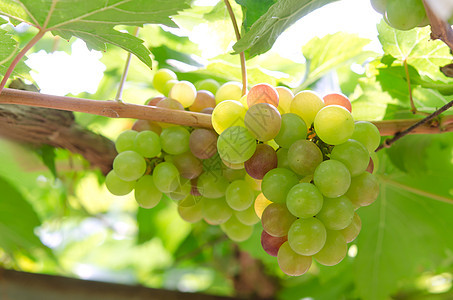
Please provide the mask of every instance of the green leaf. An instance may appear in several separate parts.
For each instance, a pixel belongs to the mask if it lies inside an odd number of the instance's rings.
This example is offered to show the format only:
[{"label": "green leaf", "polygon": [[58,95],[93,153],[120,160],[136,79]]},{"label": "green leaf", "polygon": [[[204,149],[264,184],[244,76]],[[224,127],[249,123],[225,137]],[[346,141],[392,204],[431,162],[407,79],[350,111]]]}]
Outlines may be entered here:
[{"label": "green leaf", "polygon": [[450,63],[453,58],[447,45],[439,40],[433,40],[429,37],[431,32],[429,27],[417,28],[406,31],[399,31],[389,26],[383,21],[378,25],[379,39],[382,45],[384,52],[396,58],[395,63],[401,64],[405,60],[419,71],[421,75],[431,78],[433,80],[440,80],[444,82],[451,82],[453,81],[440,72],[439,67],[444,65]]},{"label": "green leaf", "polygon": [[[0,29],[0,75],[4,75],[6,72],[9,66],[12,62],[15,56],[19,51],[19,47],[18,42],[14,39],[12,37],[6,30]],[[12,76],[22,76],[26,77],[30,69],[25,64],[22,60],[16,67],[13,71]]]},{"label": "green leaf", "polygon": [[55,150],[55,148],[49,145],[44,145],[37,149],[38,156],[39,154],[41,158],[46,167],[48,168],[54,177],[55,178],[57,178],[57,174],[55,162],[56,155]]},{"label": "green leaf", "polygon": [[250,29],[233,47],[236,53],[242,52],[250,48],[250,56],[252,57],[263,53],[269,50],[282,32],[301,18],[311,12],[329,3],[337,1],[338,0],[280,0],[269,8],[267,12],[264,14],[254,23]]},{"label": "green leaf", "polygon": [[113,0],[109,1],[99,0],[74,0],[70,1],[24,0],[13,1],[8,0],[0,2],[0,13],[14,19],[26,22],[44,31],[49,31],[66,39],[73,36],[83,39],[90,48],[105,51],[105,44],[110,43],[134,54],[148,66],[152,68],[152,63],[149,50],[142,43],[143,41],[130,34],[119,32],[113,28],[118,25],[142,26],[149,23],[162,24],[172,27],[177,27],[173,21],[168,17],[188,7],[189,0],[176,0],[172,1],[156,0]]},{"label": "green leaf", "polygon": [[242,27],[245,33],[249,31],[251,27],[263,14],[267,12],[272,5],[278,1],[276,0],[236,0],[236,2],[242,6],[243,16],[243,22]]}]

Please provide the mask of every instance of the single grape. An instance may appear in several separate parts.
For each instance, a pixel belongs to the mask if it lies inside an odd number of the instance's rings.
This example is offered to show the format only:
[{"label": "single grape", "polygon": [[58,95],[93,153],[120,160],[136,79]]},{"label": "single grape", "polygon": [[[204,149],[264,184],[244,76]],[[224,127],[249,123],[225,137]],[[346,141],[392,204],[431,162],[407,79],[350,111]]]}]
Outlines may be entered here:
[{"label": "single grape", "polygon": [[296,174],[290,170],[283,168],[276,168],[269,171],[264,177],[262,183],[262,191],[264,195],[268,199],[273,202],[278,203],[285,203],[287,195],[290,189],[299,182],[299,180]]},{"label": "single grape", "polygon": [[323,265],[327,266],[331,266],[335,265],[339,263],[343,260],[347,253],[347,244],[345,239],[343,235],[339,231],[331,230],[327,230],[327,236],[325,244],[323,248],[317,253],[313,257],[317,262]]},{"label": "single grape", "polygon": [[180,183],[174,191],[169,192],[165,193],[166,195],[176,203],[179,204],[179,202],[183,201],[188,195],[189,197],[192,188],[190,180],[181,177],[179,180]]},{"label": "single grape", "polygon": [[324,96],[323,99],[325,106],[332,105],[339,105],[345,108],[350,112],[352,112],[352,108],[350,100],[344,95],[339,93],[331,93]]},{"label": "single grape", "polygon": [[227,82],[219,87],[215,94],[216,103],[218,104],[223,101],[226,100],[236,100],[238,101],[242,96],[242,84],[239,82],[230,81],[232,82]]},{"label": "single grape", "polygon": [[155,207],[160,201],[162,197],[162,193],[158,190],[154,183],[153,176],[151,175],[144,175],[136,182],[134,195],[137,202],[141,207],[149,209]]},{"label": "single grape", "polygon": [[332,159],[342,162],[349,170],[352,177],[356,176],[364,172],[368,166],[370,160],[370,156],[367,150],[364,145],[359,142],[352,139],[350,139],[344,143],[337,145],[332,149],[331,156]]},{"label": "single grape", "polygon": [[323,206],[323,197],[317,187],[310,183],[299,183],[292,187],[287,196],[286,204],[289,211],[295,216],[301,218],[309,218],[315,216],[320,211]]},{"label": "single grape", "polygon": [[111,170],[106,176],[105,180],[105,184],[110,193],[117,196],[121,196],[129,194],[134,188],[135,186],[135,181],[125,181],[118,177],[114,170]]},{"label": "single grape", "polygon": [[361,220],[357,212],[354,212],[354,216],[352,221],[350,225],[349,225],[345,228],[339,231],[341,232],[341,233],[344,237],[347,243],[352,242],[357,237],[360,232],[362,225]]},{"label": "single grape", "polygon": [[236,180],[229,184],[225,192],[226,201],[231,208],[237,211],[242,211],[248,208],[253,204],[254,198],[254,192],[248,185],[244,180]]},{"label": "single grape", "polygon": [[293,251],[290,246],[288,242],[283,243],[278,251],[277,259],[280,269],[286,274],[290,276],[298,276],[302,275],[308,271],[312,263],[312,256],[306,256],[300,255]]},{"label": "single grape", "polygon": [[190,135],[189,142],[189,146],[191,151],[193,155],[200,159],[206,159],[212,157],[217,151],[217,134],[212,130],[200,128],[196,128],[198,129],[193,130]]},{"label": "single grape", "polygon": [[153,78],[152,83],[155,89],[160,92],[166,95],[165,90],[165,84],[170,80],[175,80],[177,79],[177,75],[172,71],[168,69],[161,69],[157,70]]},{"label": "single grape", "polygon": [[288,149],[282,148],[281,148],[276,152],[277,156],[278,163],[277,167],[280,168],[284,168],[291,169],[289,165],[288,156]]},{"label": "single grape", "polygon": [[263,212],[267,206],[268,206],[274,202],[269,201],[263,194],[264,193],[260,193],[256,198],[255,200],[254,207],[256,215],[261,219],[262,217]]},{"label": "single grape", "polygon": [[229,127],[229,128],[222,132],[217,141],[217,148],[221,159],[227,162],[234,164],[242,163],[251,158],[254,153],[256,149],[256,141],[246,128],[238,126]]},{"label": "single grape", "polygon": [[212,93],[213,94],[215,94],[220,85],[219,84],[218,82],[213,79],[205,79],[195,83],[195,86],[197,90],[206,90]]},{"label": "single grape", "polygon": [[[202,202],[197,200],[196,204],[190,206],[182,205],[178,205],[178,212],[181,218],[186,221],[190,223],[194,223],[199,222],[202,218]],[[191,197],[195,197],[192,195],[188,195],[187,198]],[[185,202],[184,199],[183,202]]]},{"label": "single grape", "polygon": [[387,0],[370,0],[372,6],[375,11],[381,14],[385,14],[387,4]]},{"label": "single grape", "polygon": [[176,83],[175,83],[171,89],[169,93],[169,97],[178,101],[179,102],[186,108],[192,105],[194,102],[197,95],[197,92],[194,85],[191,82],[187,81],[180,81]]},{"label": "single grape", "polygon": [[295,114],[291,113],[286,113],[281,116],[281,127],[279,132],[274,139],[276,143],[280,146],[284,148],[288,148],[296,141],[301,139],[305,139],[307,136],[307,127],[305,123],[302,118]]},{"label": "single grape", "polygon": [[245,127],[244,120],[246,110],[240,102],[232,100],[225,100],[217,105],[214,109],[212,113],[212,124],[215,131],[220,134],[228,128],[234,126],[240,126]]},{"label": "single grape", "polygon": [[386,11],[386,15],[389,25],[399,30],[409,30],[414,28],[418,26],[424,19],[426,15],[424,7],[422,0],[387,0]]},{"label": "single grape", "polygon": [[243,224],[233,215],[224,223],[220,224],[220,226],[223,232],[232,240],[236,242],[241,242],[246,240],[252,235],[253,231],[253,226]]},{"label": "single grape", "polygon": [[321,220],[327,229],[334,230],[340,230],[345,228],[351,224],[354,214],[354,207],[350,200],[345,196],[341,196],[337,198],[324,198],[324,202],[322,208],[316,216],[320,220]]},{"label": "single grape", "polygon": [[288,210],[285,204],[279,203],[270,203],[264,210],[262,214],[261,219],[262,225],[264,230],[271,235],[277,237],[282,237],[287,235],[290,228],[293,223],[296,219]]},{"label": "single grape", "polygon": [[351,138],[359,142],[365,146],[370,153],[375,151],[379,145],[381,140],[380,134],[378,128],[373,124],[369,122],[365,121],[356,121],[355,124],[353,133]]},{"label": "single grape", "polygon": [[158,155],[161,151],[161,147],[159,135],[152,131],[142,131],[136,135],[134,142],[134,150],[141,155],[148,158],[154,157]]},{"label": "single grape", "polygon": [[283,86],[279,86],[275,88],[278,93],[279,97],[278,109],[281,114],[290,113],[291,100],[292,101],[294,97],[294,96],[293,92],[289,89]]},{"label": "single grape", "polygon": [[289,148],[287,156],[289,167],[290,165],[291,170],[300,175],[304,176],[313,174],[318,165],[323,161],[323,156],[321,151],[317,145],[310,141],[303,139],[294,142]]},{"label": "single grape", "polygon": [[249,108],[245,115],[244,120],[245,127],[249,130],[256,139],[266,142],[272,139],[277,135],[280,130],[281,124],[281,118],[280,114],[276,108],[270,104],[266,103],[257,103]]},{"label": "single grape", "polygon": [[277,155],[275,151],[271,146],[264,144],[257,144],[255,152],[250,159],[245,162],[244,165],[245,169],[250,176],[256,179],[263,179],[263,178],[267,172],[277,167],[278,161]]},{"label": "single grape", "polygon": [[292,250],[301,255],[312,255],[320,251],[323,247],[325,243],[326,239],[326,229],[324,225],[321,221],[316,218],[308,218],[306,219],[298,219],[294,221],[290,228],[288,232],[288,242]]},{"label": "single grape", "polygon": [[209,107],[214,108],[216,104],[215,99],[213,93],[210,92],[205,90],[199,90],[196,95],[195,101],[194,102],[189,108],[190,111],[196,112],[200,112],[204,109]]},{"label": "single grape", "polygon": [[214,199],[208,198],[202,198],[202,213],[203,217],[208,224],[215,225],[219,225],[226,222],[233,215],[233,211],[226,202],[224,197]]},{"label": "single grape", "polygon": [[379,184],[376,176],[367,172],[363,172],[363,173],[357,176],[352,178],[351,183],[346,195],[351,201],[354,205],[358,207],[363,206],[367,206],[373,203],[377,198],[379,194]]},{"label": "single grape", "polygon": [[129,150],[134,150],[134,142],[136,135],[137,137],[138,132],[134,130],[128,130],[121,132],[118,136],[115,142],[115,147],[118,153],[120,153]]},{"label": "single grape", "polygon": [[118,154],[115,158],[113,162],[113,169],[119,178],[125,181],[133,181],[138,179],[145,173],[147,165],[145,159],[141,155],[134,151],[128,150]]},{"label": "single grape", "polygon": [[239,100],[239,101],[247,110],[249,107],[247,101],[247,94],[246,94],[242,96]]},{"label": "single grape", "polygon": [[337,145],[345,142],[350,139],[353,133],[354,129],[354,121],[352,116],[348,110],[341,106],[337,105],[330,105],[321,109],[316,116],[314,120],[314,128],[317,134],[321,140],[328,144]]},{"label": "single grape", "polygon": [[259,103],[266,103],[271,105],[277,108],[279,103],[279,95],[276,89],[270,85],[266,83],[261,83],[253,86],[250,90],[247,95],[247,103],[249,108]]},{"label": "single grape", "polygon": [[224,196],[228,186],[229,186],[229,182],[225,178],[214,173],[203,173],[198,177],[197,186],[199,191],[204,197],[211,198],[219,198]]},{"label": "single grape", "polygon": [[242,211],[234,211],[234,214],[238,220],[242,223],[246,225],[253,225],[259,222],[260,220],[257,215],[255,211],[255,209],[253,205],[250,206],[250,207]]},{"label": "single grape", "polygon": [[168,193],[176,190],[180,184],[180,175],[178,170],[175,165],[169,162],[162,162],[155,167],[153,171],[153,176],[154,182],[156,186],[160,191],[164,193]]},{"label": "single grape", "polygon": [[299,115],[304,121],[308,128],[310,127],[314,120],[318,112],[324,107],[324,103],[321,97],[316,93],[312,91],[301,91],[295,95],[291,103],[290,109],[291,113]]},{"label": "single grape", "polygon": [[278,251],[282,244],[287,241],[287,237],[286,236],[282,237],[274,237],[270,235],[265,231],[263,229],[261,236],[261,244],[264,251],[270,255],[274,257],[277,257]]},{"label": "single grape", "polygon": [[188,130],[180,126],[172,127],[164,128],[160,136],[161,146],[162,146],[162,150],[169,154],[176,155],[189,151],[189,144],[190,134]]},{"label": "single grape", "polygon": [[174,156],[172,160],[173,163],[177,168],[182,177],[189,179],[193,179],[199,176],[203,172],[202,166],[202,162],[197,158],[189,151]]},{"label": "single grape", "polygon": [[351,178],[350,173],[346,166],[342,163],[338,161],[331,159],[332,160],[323,161],[316,169],[313,176],[314,183],[324,196],[331,198],[335,198],[345,194],[349,187],[351,183]]}]

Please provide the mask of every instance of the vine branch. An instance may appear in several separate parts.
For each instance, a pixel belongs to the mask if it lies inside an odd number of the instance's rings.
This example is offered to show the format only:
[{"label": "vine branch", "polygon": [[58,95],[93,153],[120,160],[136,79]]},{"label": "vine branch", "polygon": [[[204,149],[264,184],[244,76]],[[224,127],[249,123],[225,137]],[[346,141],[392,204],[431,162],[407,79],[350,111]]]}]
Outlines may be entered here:
[{"label": "vine branch", "polygon": [[451,50],[453,53],[453,30],[448,22],[441,19],[435,14],[426,0],[423,0],[424,7],[427,15],[429,19],[431,27],[431,38],[435,40],[435,39],[439,39],[445,43]]}]

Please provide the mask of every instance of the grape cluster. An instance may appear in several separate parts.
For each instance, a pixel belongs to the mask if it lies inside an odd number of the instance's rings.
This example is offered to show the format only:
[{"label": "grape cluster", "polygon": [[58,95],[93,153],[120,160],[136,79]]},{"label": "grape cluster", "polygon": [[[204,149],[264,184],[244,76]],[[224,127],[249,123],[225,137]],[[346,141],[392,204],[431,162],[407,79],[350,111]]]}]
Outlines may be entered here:
[{"label": "grape cluster", "polygon": [[371,4],[374,9],[379,13],[383,15],[386,22],[392,27],[396,29],[403,30],[408,30],[412,29],[416,27],[423,27],[429,24],[429,20],[426,14],[424,6],[422,0],[371,0]]},{"label": "grape cluster", "polygon": [[373,166],[377,161],[374,153],[380,142],[379,131],[372,123],[352,120],[350,100],[343,95],[335,93],[322,97],[311,91],[302,91],[295,95],[286,87],[273,87],[266,83],[254,85],[243,97],[241,83],[228,82],[219,87],[218,83],[209,79],[193,84],[186,81],[178,81],[174,72],[161,68],[153,79],[154,87],[166,96],[151,98],[147,104],[165,108],[210,113],[214,130],[187,127],[137,120],[132,129],[120,134],[116,142],[118,154],[106,179],[107,188],[115,195],[124,195],[135,189],[135,197],[139,205],[146,208],[153,208],[164,195],[178,203],[178,212],[183,219],[193,223],[203,220],[212,225],[218,225],[231,240],[238,242],[248,239],[253,231],[253,225],[261,221],[262,226],[261,245],[267,253],[276,257],[281,270],[288,275],[296,276],[304,274],[315,259],[318,263],[329,266],[337,264],[346,256],[347,244],[356,238],[361,228],[361,220],[355,210],[374,202],[379,192],[378,182],[373,173]]}]

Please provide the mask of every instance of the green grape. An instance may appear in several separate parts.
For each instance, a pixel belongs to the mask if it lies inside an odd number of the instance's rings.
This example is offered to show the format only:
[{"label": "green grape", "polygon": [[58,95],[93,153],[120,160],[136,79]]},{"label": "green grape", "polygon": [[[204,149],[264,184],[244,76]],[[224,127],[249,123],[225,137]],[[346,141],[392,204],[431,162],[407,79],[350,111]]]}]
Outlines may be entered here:
[{"label": "green grape", "polygon": [[215,97],[217,105],[221,102],[225,100],[235,100],[239,101],[242,96],[242,84],[239,82],[230,81],[232,82],[227,82],[219,87],[215,93]]},{"label": "green grape", "polygon": [[178,83],[180,81],[176,80],[172,80],[174,79],[167,81],[163,89],[163,92],[162,93],[166,96],[168,96],[170,92],[174,85]]},{"label": "green grape", "polygon": [[141,207],[149,209],[155,207],[160,201],[162,197],[162,193],[157,188],[154,183],[153,175],[144,175],[136,182],[134,195],[137,202]]},{"label": "green grape", "polygon": [[111,170],[106,176],[105,180],[105,184],[110,193],[117,196],[121,196],[126,195],[132,191],[134,189],[135,185],[135,181],[125,181],[118,177],[114,170]]},{"label": "green grape", "polygon": [[266,198],[273,202],[280,203],[285,203],[287,195],[291,188],[297,184],[298,184],[299,180],[296,174],[290,170],[283,168],[276,168],[271,170],[265,175],[263,179],[261,188],[263,193]]},{"label": "green grape", "polygon": [[[244,177],[246,173],[245,169],[233,169],[226,167],[222,169],[222,176],[230,182],[240,179],[244,179]],[[250,186],[248,183],[247,184]]]},{"label": "green grape", "polygon": [[261,191],[261,186],[262,180],[259,180],[255,179],[252,177],[247,173],[246,172],[244,179],[254,191]]},{"label": "green grape", "polygon": [[278,93],[279,97],[278,109],[281,114],[290,113],[291,100],[292,101],[294,97],[294,96],[293,92],[289,89],[283,86],[279,86],[275,88]]},{"label": "green grape", "polygon": [[345,239],[343,235],[339,231],[331,230],[327,230],[327,236],[325,244],[323,248],[317,253],[313,257],[317,262],[323,265],[328,266],[332,266],[337,264],[341,262],[345,257],[347,253],[347,244]]},{"label": "green grape", "polygon": [[223,163],[225,167],[237,170],[244,169],[244,163],[231,163],[226,161],[222,159],[222,163]]},{"label": "green grape", "polygon": [[351,178],[350,173],[346,166],[342,163],[338,161],[330,159],[332,160],[323,161],[316,169],[313,176],[314,183],[324,196],[331,198],[335,198],[345,194],[349,187],[351,182]]},{"label": "green grape", "polygon": [[217,91],[220,86],[220,84],[216,81],[213,79],[205,79],[195,83],[195,86],[198,91],[202,90],[206,90],[212,93],[212,94],[216,94]]},{"label": "green grape", "polygon": [[292,171],[300,175],[304,176],[313,174],[318,165],[323,161],[323,156],[321,151],[317,145],[310,141],[306,140],[298,140],[293,143],[289,148],[287,157],[289,165]]},{"label": "green grape", "polygon": [[155,74],[153,78],[152,83],[155,89],[160,92],[166,95],[165,90],[165,84],[170,80],[175,80],[177,79],[177,75],[172,71],[168,69],[159,69]]},{"label": "green grape", "polygon": [[370,0],[372,6],[375,11],[381,14],[385,14],[387,4],[387,0]]},{"label": "green grape", "polygon": [[276,237],[282,237],[287,235],[289,229],[293,223],[297,219],[288,210],[285,204],[279,203],[270,203],[264,210],[262,214],[261,219],[262,225],[264,230],[269,234]]},{"label": "green grape", "polygon": [[179,102],[186,108],[190,106],[194,103],[197,93],[195,87],[191,82],[187,81],[180,81],[176,83],[175,83],[171,89],[169,93],[169,97],[178,101]]},{"label": "green grape", "polygon": [[277,159],[278,163],[277,167],[280,168],[284,168],[291,169],[289,165],[288,156],[288,149],[282,148],[281,148],[276,152],[277,156]]},{"label": "green grape", "polygon": [[279,99],[279,95],[276,89],[272,86],[266,83],[261,83],[253,86],[250,90],[247,95],[247,104],[250,109],[255,105],[259,103],[266,103],[271,105],[276,108],[278,107]]},{"label": "green grape", "polygon": [[190,223],[194,223],[199,222],[202,218],[202,202],[199,198],[197,201],[191,200],[187,200],[187,198],[192,198],[196,197],[190,194],[186,197],[186,199],[182,201],[183,203],[188,202],[194,202],[194,204],[189,206],[179,204],[178,207],[178,212],[181,218],[186,221]]},{"label": "green grape", "polygon": [[173,156],[172,162],[177,168],[182,177],[189,179],[193,179],[199,176],[203,172],[202,166],[202,162],[197,158],[189,151],[178,155]]},{"label": "green grape", "polygon": [[316,218],[309,218],[305,219],[297,219],[291,226],[288,232],[288,242],[292,250],[301,255],[305,255],[307,256],[312,255],[320,251],[323,247],[326,241],[326,229],[322,222]]},{"label": "green grape", "polygon": [[249,107],[247,101],[247,94],[246,94],[242,96],[239,100],[239,101],[247,110]]},{"label": "green grape", "polygon": [[180,183],[174,191],[168,192],[166,194],[169,198],[178,203],[183,200],[190,194],[192,187],[190,180],[189,180],[185,178],[180,178]]},{"label": "green grape", "polygon": [[370,153],[375,151],[379,145],[381,139],[379,131],[377,127],[373,124],[369,122],[365,121],[359,121],[355,123],[354,130],[351,138],[359,142],[365,146]]},{"label": "green grape", "polygon": [[229,128],[222,132],[217,141],[217,148],[221,159],[232,164],[242,163],[246,161],[251,158],[254,153],[256,149],[256,140],[249,132],[246,128],[238,126],[229,127]]},{"label": "green grape", "polygon": [[424,7],[422,0],[387,0],[386,15],[389,25],[399,30],[409,30],[414,28],[418,26],[424,19],[426,15]]},{"label": "green grape", "polygon": [[129,150],[134,150],[134,141],[138,133],[137,131],[133,130],[127,130],[120,133],[115,142],[115,147],[118,153],[120,153]]},{"label": "green grape", "polygon": [[309,218],[314,216],[320,211],[323,204],[323,197],[317,187],[310,183],[299,183],[292,187],[287,196],[286,203],[288,210],[295,216],[301,218]]},{"label": "green grape", "polygon": [[361,220],[357,212],[354,212],[354,216],[350,225],[349,225],[345,228],[339,231],[341,232],[341,233],[344,237],[347,243],[352,242],[357,237],[360,232],[362,225]]},{"label": "green grape", "polygon": [[138,179],[145,173],[147,165],[145,159],[141,155],[134,151],[128,150],[118,154],[115,158],[113,162],[113,169],[119,178],[125,181],[133,181]]},{"label": "green grape", "polygon": [[162,162],[155,167],[153,171],[153,176],[154,182],[156,186],[160,191],[164,193],[168,193],[176,190],[180,184],[180,175],[178,170],[175,165],[169,162]]},{"label": "green grape", "polygon": [[220,224],[220,226],[223,232],[232,240],[236,242],[241,242],[246,240],[252,235],[253,231],[253,226],[243,224],[233,215],[224,223]]},{"label": "green grape", "polygon": [[224,197],[215,199],[207,198],[203,198],[201,204],[202,202],[202,215],[206,222],[212,225],[219,225],[226,222],[233,215],[233,211],[226,202]]},{"label": "green grape", "polygon": [[250,207],[242,211],[234,211],[234,214],[238,220],[242,223],[246,225],[253,225],[259,222],[260,220],[256,213],[254,206],[255,205],[251,205]]},{"label": "green grape", "polygon": [[142,131],[137,134],[134,143],[134,150],[141,155],[148,158],[154,157],[158,155],[161,151],[161,147],[159,135],[152,131]]},{"label": "green grape", "polygon": [[302,118],[295,114],[291,113],[286,113],[281,116],[281,127],[279,132],[274,139],[276,143],[280,146],[284,148],[289,148],[295,141],[307,138],[307,127],[305,123]]},{"label": "green grape", "polygon": [[320,220],[321,220],[327,229],[334,230],[340,230],[345,228],[351,224],[354,214],[354,207],[350,200],[345,196],[341,196],[337,198],[325,198],[322,208],[316,216]]},{"label": "green grape", "polygon": [[176,155],[189,151],[189,146],[190,134],[188,130],[180,126],[176,127],[172,127],[164,128],[161,133],[160,138],[162,150],[169,154]]},{"label": "green grape", "polygon": [[367,206],[373,203],[377,198],[379,194],[379,184],[376,176],[367,172],[363,172],[363,173],[357,176],[352,178],[350,187],[346,193],[346,195],[356,207]]},{"label": "green grape", "polygon": [[195,112],[200,112],[204,110],[202,109],[209,108],[214,108],[216,104],[215,99],[213,93],[210,92],[205,90],[199,90],[196,95],[194,103],[189,107],[189,110]]},{"label": "green grape", "polygon": [[314,128],[317,134],[321,140],[328,144],[337,145],[345,142],[350,139],[353,133],[354,129],[354,123],[353,118],[350,112],[345,108],[341,106],[337,105],[330,105],[321,109],[316,116],[314,120]]},{"label": "green grape", "polygon": [[225,100],[219,104],[215,107],[212,113],[212,124],[215,131],[220,134],[228,128],[234,126],[240,126],[245,127],[244,118],[246,113],[246,109],[240,102],[233,100]]},{"label": "green grape", "polygon": [[244,119],[244,123],[246,127],[252,134],[258,140],[266,142],[274,138],[279,133],[281,126],[281,118],[280,114],[276,108],[272,105],[267,103],[257,103],[256,105],[250,106],[245,115]]},{"label": "green grape", "polygon": [[312,263],[312,256],[306,256],[300,255],[293,251],[290,246],[288,242],[284,242],[280,247],[278,251],[277,258],[278,264],[280,269],[286,274],[290,276],[298,276],[302,275],[308,271]]},{"label": "green grape", "polygon": [[367,168],[369,163],[370,157],[367,149],[361,143],[356,141],[352,139],[350,139],[344,143],[338,145],[334,147],[331,153],[331,159],[333,159],[342,162],[348,169],[352,177],[356,176],[364,172]]},{"label": "green grape", "polygon": [[217,176],[221,176],[224,168],[225,168],[225,165],[223,164],[221,159],[218,153],[207,159],[203,159],[202,162],[203,172],[210,173],[211,173]]},{"label": "green grape", "polygon": [[324,103],[322,99],[319,95],[312,91],[301,91],[295,95],[291,103],[290,109],[291,113],[299,115],[304,121],[308,128],[310,127],[314,120],[318,112],[324,107]]},{"label": "green grape", "polygon": [[208,198],[219,198],[224,196],[228,186],[229,186],[229,182],[223,177],[218,174],[210,172],[206,172],[201,174],[198,178],[197,183],[197,187],[201,195]]},{"label": "green grape", "polygon": [[255,198],[254,192],[245,180],[236,180],[229,184],[226,190],[225,195],[226,201],[231,208],[237,211],[242,211],[252,206],[253,202]]}]

